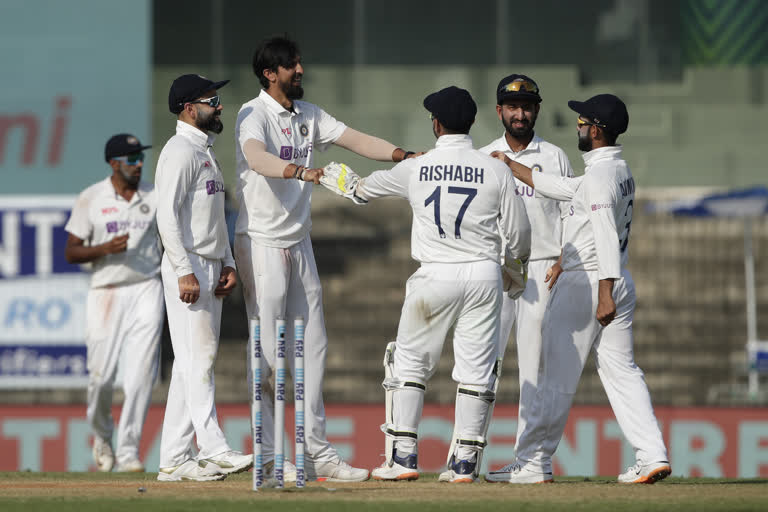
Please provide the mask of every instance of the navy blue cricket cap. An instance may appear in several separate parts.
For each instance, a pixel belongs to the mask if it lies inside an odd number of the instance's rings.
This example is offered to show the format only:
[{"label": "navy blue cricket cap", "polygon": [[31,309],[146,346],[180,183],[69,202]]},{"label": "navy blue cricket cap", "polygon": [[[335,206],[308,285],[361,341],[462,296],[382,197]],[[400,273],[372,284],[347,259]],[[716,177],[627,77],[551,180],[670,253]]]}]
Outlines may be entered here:
[{"label": "navy blue cricket cap", "polygon": [[622,134],[627,130],[629,118],[626,106],[622,100],[611,94],[600,94],[590,98],[583,102],[571,100],[567,102],[569,107],[581,116],[591,121],[616,135]]},{"label": "navy blue cricket cap", "polygon": [[119,157],[141,152],[143,150],[152,147],[149,145],[142,145],[138,138],[128,133],[123,133],[112,136],[107,142],[105,148],[105,160],[108,162],[115,157]]},{"label": "navy blue cricket cap", "polygon": [[168,101],[170,111],[175,114],[179,114],[184,108],[184,104],[198,99],[201,95],[207,91],[221,88],[229,82],[229,80],[215,82],[196,74],[187,74],[179,77],[174,80],[170,88]]},{"label": "navy blue cricket cap", "polygon": [[450,86],[427,96],[424,100],[423,105],[446,129],[461,132],[468,132],[475,119],[477,111],[477,107],[475,102],[468,91],[454,86]]},{"label": "navy blue cricket cap", "polygon": [[535,81],[526,75],[518,74],[512,74],[502,79],[497,86],[496,96],[498,105],[502,105],[506,100],[530,101],[536,103],[541,103],[542,99],[539,92],[539,88]]}]

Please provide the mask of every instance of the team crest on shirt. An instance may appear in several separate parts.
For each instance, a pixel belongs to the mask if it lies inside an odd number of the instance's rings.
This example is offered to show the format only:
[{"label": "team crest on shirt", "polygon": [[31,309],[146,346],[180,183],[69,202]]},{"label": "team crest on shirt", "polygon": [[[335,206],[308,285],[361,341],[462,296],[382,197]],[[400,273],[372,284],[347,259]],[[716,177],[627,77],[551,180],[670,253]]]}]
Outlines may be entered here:
[{"label": "team crest on shirt", "polygon": [[146,204],[142,204],[139,209],[141,213],[146,214],[150,212],[150,207]]},{"label": "team crest on shirt", "polygon": [[531,168],[532,171],[535,172],[543,172],[542,166],[538,164],[534,164]]},{"label": "team crest on shirt", "polygon": [[307,126],[306,124],[302,124],[299,129],[300,133],[303,137],[307,137],[309,131]]}]

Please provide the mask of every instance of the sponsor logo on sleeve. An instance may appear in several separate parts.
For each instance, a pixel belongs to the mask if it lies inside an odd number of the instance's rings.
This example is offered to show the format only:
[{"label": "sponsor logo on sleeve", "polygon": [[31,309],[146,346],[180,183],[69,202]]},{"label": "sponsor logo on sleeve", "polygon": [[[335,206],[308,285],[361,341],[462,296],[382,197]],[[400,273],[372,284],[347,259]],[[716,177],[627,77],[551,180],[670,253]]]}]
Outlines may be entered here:
[{"label": "sponsor logo on sleeve", "polygon": [[206,183],[206,190],[208,195],[213,195],[218,192],[224,192],[224,183],[219,181],[212,180],[208,180]]},{"label": "sponsor logo on sleeve", "polygon": [[593,204],[592,203],[591,208],[592,211],[596,211],[602,209],[607,209],[612,208],[615,206],[612,204]]}]

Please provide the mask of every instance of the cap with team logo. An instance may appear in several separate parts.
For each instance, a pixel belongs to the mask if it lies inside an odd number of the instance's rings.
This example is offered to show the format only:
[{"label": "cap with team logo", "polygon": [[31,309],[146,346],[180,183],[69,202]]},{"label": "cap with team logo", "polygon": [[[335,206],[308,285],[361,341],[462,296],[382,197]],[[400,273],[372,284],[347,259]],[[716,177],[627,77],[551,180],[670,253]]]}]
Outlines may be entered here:
[{"label": "cap with team logo", "polygon": [[184,108],[184,104],[195,100],[207,91],[221,88],[229,82],[229,80],[225,80],[217,82],[212,81],[202,76],[195,74],[186,74],[175,79],[172,84],[169,93],[169,110],[175,114],[179,114]]},{"label": "cap with team logo", "polygon": [[467,132],[474,121],[477,111],[477,107],[475,102],[468,91],[454,86],[450,86],[427,96],[423,102],[424,107],[447,129],[462,132]]},{"label": "cap with team logo", "polygon": [[535,103],[541,103],[542,99],[539,93],[539,88],[535,81],[526,75],[518,74],[512,74],[502,79],[497,86],[497,104],[501,105],[508,100],[514,100],[531,101]]},{"label": "cap with team logo", "polygon": [[105,148],[105,159],[108,163],[113,158],[141,152],[143,150],[152,147],[149,145],[142,145],[138,138],[130,134],[123,133],[112,136],[107,142]]},{"label": "cap with team logo", "polygon": [[626,106],[622,100],[611,94],[600,94],[590,98],[583,102],[572,100],[567,102],[569,107],[583,117],[590,120],[596,125],[604,128],[616,135],[624,133],[628,127],[628,114]]}]

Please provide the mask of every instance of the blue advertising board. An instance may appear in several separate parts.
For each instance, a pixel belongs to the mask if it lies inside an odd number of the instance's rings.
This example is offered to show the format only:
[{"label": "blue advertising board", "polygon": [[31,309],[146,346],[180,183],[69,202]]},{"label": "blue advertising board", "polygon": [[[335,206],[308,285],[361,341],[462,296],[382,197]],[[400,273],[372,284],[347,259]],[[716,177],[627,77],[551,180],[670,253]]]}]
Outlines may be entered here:
[{"label": "blue advertising board", "polygon": [[0,387],[83,387],[87,382],[85,335],[86,299],[89,286],[89,275],[83,272],[80,266],[67,263],[63,255],[68,234],[64,230],[75,196],[24,196],[8,197],[0,196]]}]

